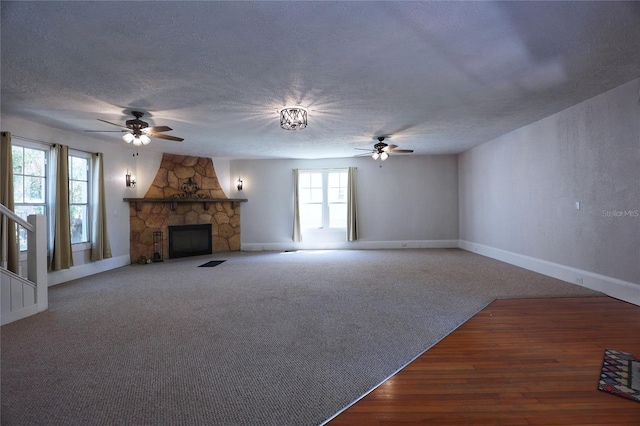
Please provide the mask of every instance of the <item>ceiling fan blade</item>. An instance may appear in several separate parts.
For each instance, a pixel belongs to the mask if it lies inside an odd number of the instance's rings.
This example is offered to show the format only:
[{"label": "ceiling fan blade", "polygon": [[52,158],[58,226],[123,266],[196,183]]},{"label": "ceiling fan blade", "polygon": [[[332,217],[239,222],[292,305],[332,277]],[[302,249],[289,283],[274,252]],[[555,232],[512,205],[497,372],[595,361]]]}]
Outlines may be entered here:
[{"label": "ceiling fan blade", "polygon": [[412,153],[413,151],[414,150],[406,149],[392,149],[394,150],[390,150],[387,152],[394,153]]},{"label": "ceiling fan blade", "polygon": [[396,147],[397,149],[397,145],[390,144],[392,145],[388,145],[383,148],[382,149],[382,150],[388,152],[392,152]]},{"label": "ceiling fan blade", "polygon": [[128,128],[119,124],[113,123],[102,119],[98,119],[98,121],[99,121],[109,124],[117,126],[128,130]]},{"label": "ceiling fan blade", "polygon": [[151,127],[148,127],[142,130],[148,133],[164,132],[173,130],[173,129],[167,126],[155,126]]},{"label": "ceiling fan blade", "polygon": [[168,135],[158,134],[152,133],[150,132],[146,134],[150,137],[151,137],[168,140],[180,142],[181,142],[185,139],[177,137]]}]

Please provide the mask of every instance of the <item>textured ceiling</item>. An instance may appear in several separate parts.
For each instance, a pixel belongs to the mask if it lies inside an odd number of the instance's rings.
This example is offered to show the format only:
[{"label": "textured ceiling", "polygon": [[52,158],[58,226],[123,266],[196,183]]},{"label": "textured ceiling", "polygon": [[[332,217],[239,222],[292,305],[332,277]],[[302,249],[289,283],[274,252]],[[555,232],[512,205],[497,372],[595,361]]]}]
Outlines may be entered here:
[{"label": "textured ceiling", "polygon": [[[371,148],[377,135],[391,135],[391,142],[420,154],[457,153],[559,111],[640,76],[640,3],[634,2],[94,2],[1,2],[1,112],[85,135],[84,130],[118,130],[96,119],[124,123],[132,109],[146,111],[149,124],[173,127],[169,134],[186,138],[182,143],[154,139],[146,149],[223,158],[315,158],[348,157],[359,153],[353,148]],[[286,131],[279,128],[278,109],[290,105],[300,105],[309,109],[307,130]],[[99,143],[124,144],[117,133],[93,133]]]}]

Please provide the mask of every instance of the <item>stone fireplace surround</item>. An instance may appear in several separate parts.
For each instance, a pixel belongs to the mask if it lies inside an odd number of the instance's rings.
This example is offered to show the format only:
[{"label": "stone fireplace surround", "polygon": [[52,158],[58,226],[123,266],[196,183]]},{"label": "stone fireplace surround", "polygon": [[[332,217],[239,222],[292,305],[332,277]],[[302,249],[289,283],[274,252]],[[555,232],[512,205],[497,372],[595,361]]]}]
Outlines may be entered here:
[{"label": "stone fireplace surround", "polygon": [[154,247],[153,233],[159,231],[163,233],[162,247],[163,259],[168,258],[168,226],[211,223],[212,227],[213,252],[240,251],[240,203],[247,199],[229,199],[221,188],[214,168],[212,159],[208,158],[170,154],[165,153],[154,181],[143,198],[123,198],[130,203],[130,259],[133,264],[142,256],[153,258],[154,252],[159,251],[159,247]]}]

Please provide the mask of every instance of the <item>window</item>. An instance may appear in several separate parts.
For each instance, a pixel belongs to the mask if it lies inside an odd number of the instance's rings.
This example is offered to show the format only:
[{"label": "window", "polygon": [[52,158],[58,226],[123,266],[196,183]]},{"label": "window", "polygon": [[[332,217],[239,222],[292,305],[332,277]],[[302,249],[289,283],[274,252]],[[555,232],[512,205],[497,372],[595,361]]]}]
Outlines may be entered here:
[{"label": "window", "polygon": [[69,197],[71,244],[89,242],[89,237],[88,227],[89,223],[89,173],[90,155],[75,151],[72,154],[71,150],[68,157],[69,177]]},{"label": "window", "polygon": [[[14,210],[17,215],[26,220],[29,215],[36,214],[47,215],[47,167],[48,149],[36,148],[25,146],[19,146],[13,145],[12,150],[14,189]],[[27,231],[21,227],[17,227],[21,251],[27,250]]]},{"label": "window", "polygon": [[301,228],[314,229],[333,229],[346,228],[347,216],[347,170],[321,170],[319,171],[300,171],[298,177],[300,218]]},{"label": "window", "polygon": [[[26,220],[29,215],[36,214],[47,215],[48,219],[47,223],[49,239],[52,242],[52,226],[50,222],[51,212],[50,208],[52,201],[49,196],[49,189],[56,177],[50,176],[49,162],[50,148],[43,144],[25,141],[14,141],[12,145],[14,192],[14,209],[17,215]],[[91,154],[81,151],[69,150],[68,158],[70,225],[72,244],[89,243],[90,215],[89,203],[90,197],[90,180]],[[27,250],[27,231],[23,228],[18,226],[18,233],[21,251]],[[76,247],[81,250],[83,246]]]}]

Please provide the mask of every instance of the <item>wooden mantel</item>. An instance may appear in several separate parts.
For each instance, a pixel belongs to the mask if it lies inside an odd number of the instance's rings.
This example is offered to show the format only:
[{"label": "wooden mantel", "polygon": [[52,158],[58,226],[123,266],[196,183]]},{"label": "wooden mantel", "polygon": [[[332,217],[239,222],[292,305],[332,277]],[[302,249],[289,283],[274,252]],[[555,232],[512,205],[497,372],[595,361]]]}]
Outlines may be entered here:
[{"label": "wooden mantel", "polygon": [[247,202],[249,199],[229,198],[123,198],[123,201],[128,202],[133,205],[136,210],[139,210],[138,203],[171,203],[170,209],[174,211],[176,203],[204,203],[205,209],[207,209],[209,203],[228,202],[236,203]]}]

